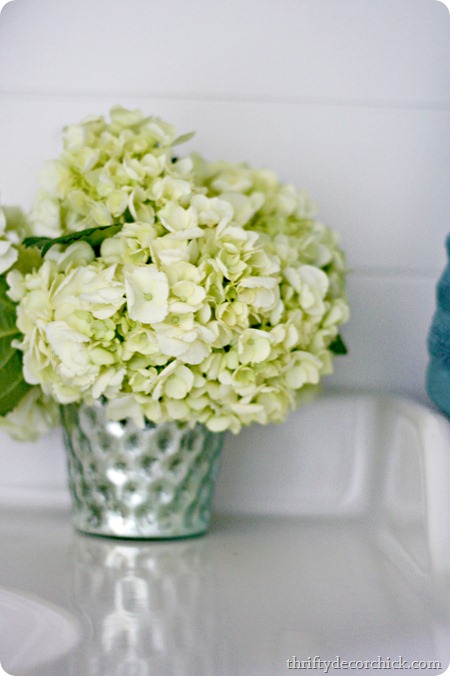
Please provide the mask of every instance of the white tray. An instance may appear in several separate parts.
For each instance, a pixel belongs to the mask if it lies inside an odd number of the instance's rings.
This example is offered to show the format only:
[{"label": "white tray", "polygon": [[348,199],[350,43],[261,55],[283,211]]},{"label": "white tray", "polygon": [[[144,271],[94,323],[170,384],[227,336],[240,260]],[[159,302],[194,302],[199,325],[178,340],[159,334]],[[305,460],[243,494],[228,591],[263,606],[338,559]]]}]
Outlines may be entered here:
[{"label": "white tray", "polygon": [[[59,448],[48,449],[49,458],[59,458],[54,476],[43,457],[45,482],[40,485],[38,476],[23,487],[6,481],[0,513],[0,664],[14,676],[170,676],[270,676],[307,670],[317,674],[349,671],[367,673],[408,670],[418,673],[443,673],[450,661],[450,423],[429,407],[399,397],[367,394],[329,394],[296,413],[281,427],[253,428],[227,440],[216,500],[216,515],[207,537],[173,542],[136,542],[111,540],[75,534],[71,526]],[[0,461],[7,477],[7,453],[5,448]]]}]

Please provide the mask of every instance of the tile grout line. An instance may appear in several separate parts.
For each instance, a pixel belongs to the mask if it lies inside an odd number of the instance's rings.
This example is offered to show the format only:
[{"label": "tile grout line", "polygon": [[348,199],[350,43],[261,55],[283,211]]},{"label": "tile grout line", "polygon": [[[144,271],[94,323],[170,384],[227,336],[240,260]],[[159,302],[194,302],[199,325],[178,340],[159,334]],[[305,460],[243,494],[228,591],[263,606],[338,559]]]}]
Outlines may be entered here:
[{"label": "tile grout line", "polygon": [[350,282],[352,278],[381,278],[393,281],[410,281],[437,282],[442,272],[442,269],[431,270],[419,269],[382,268],[359,267],[350,269],[347,278]]},{"label": "tile grout line", "polygon": [[435,112],[450,112],[450,103],[436,101],[432,102],[418,101],[404,102],[392,100],[383,101],[350,99],[303,98],[284,96],[268,96],[264,95],[248,96],[239,96],[223,93],[206,95],[199,93],[178,94],[171,92],[162,92],[156,93],[131,91],[127,92],[121,92],[65,91],[0,90],[0,98],[16,100],[27,100],[34,101],[38,100],[59,102],[69,100],[104,99],[117,98],[143,100],[141,99],[157,100],[214,103],[255,104],[313,106],[392,110],[405,110]]}]

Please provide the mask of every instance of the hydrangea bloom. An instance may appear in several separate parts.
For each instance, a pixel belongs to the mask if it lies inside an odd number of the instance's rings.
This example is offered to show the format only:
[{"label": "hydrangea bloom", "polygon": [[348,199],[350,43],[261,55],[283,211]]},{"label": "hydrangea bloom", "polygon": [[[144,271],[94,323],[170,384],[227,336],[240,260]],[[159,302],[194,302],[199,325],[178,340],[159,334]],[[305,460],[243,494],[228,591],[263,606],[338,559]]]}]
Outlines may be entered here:
[{"label": "hydrangea bloom", "polygon": [[14,269],[8,274],[9,294],[17,305],[17,325],[23,337],[15,343],[23,353],[24,378],[60,404],[106,397],[111,419],[134,418],[139,424],[172,420],[204,423],[210,430],[238,432],[243,424],[281,422],[302,397],[332,370],[332,345],[349,314],[345,291],[345,258],[335,233],[315,219],[315,210],[305,193],[281,182],[273,172],[225,162],[211,164],[196,156],[175,160],[173,147],[177,140],[174,127],[136,111],[113,108],[110,123],[98,117],[64,130],[64,152],[59,160],[49,163],[41,176],[41,190],[31,217],[35,233],[56,235],[120,222],[124,226],[95,249],[85,240],[49,249],[41,266],[26,274]]},{"label": "hydrangea bloom", "polygon": [[59,413],[57,403],[50,397],[43,394],[40,387],[32,387],[13,410],[0,419],[0,427],[13,439],[20,441],[34,441],[58,425],[59,421]]},{"label": "hydrangea bloom", "polygon": [[28,223],[25,215],[19,208],[13,207],[0,207],[0,274],[4,273],[16,263],[18,259],[18,245],[23,237],[28,233]]},{"label": "hydrangea bloom", "polygon": [[173,155],[173,145],[185,139],[177,139],[175,127],[159,119],[145,116],[139,111],[129,111],[117,106],[111,110],[109,123],[102,117],[92,117],[79,124],[65,127],[63,133],[64,150],[59,159],[48,161],[42,169],[39,176],[40,188],[30,218],[35,234],[54,237],[64,232],[128,221],[153,223],[155,216],[154,206],[163,207],[170,198],[182,203],[183,197],[190,196],[192,163],[189,159],[176,162]]}]

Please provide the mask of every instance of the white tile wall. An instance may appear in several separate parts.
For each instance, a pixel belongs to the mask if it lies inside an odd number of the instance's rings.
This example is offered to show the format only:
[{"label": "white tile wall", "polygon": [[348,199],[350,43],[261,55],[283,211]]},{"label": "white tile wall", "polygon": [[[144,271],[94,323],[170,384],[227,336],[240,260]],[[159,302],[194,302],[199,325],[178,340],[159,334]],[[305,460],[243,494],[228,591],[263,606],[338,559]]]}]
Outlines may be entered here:
[{"label": "white tile wall", "polygon": [[2,37],[0,51],[1,91],[78,93],[84,95],[117,93],[131,95],[234,99],[286,99],[298,102],[317,98],[326,103],[340,101],[442,106],[450,102],[450,74],[444,65],[450,54],[447,9],[435,0],[254,0],[166,0],[160,3],[153,0],[68,0],[15,0],[2,12]]},{"label": "white tile wall", "polygon": [[434,309],[434,286],[445,264],[444,240],[450,229],[450,14],[439,0],[190,0],[126,0],[15,0],[6,4],[0,16],[0,197],[4,204],[19,203],[28,209],[36,187],[36,174],[42,162],[58,154],[60,127],[92,113],[104,113],[115,103],[138,107],[172,121],[182,131],[198,131],[186,149],[195,147],[211,159],[245,160],[277,170],[285,180],[305,187],[319,205],[321,219],[340,230],[352,272],[348,286],[354,316],[343,332],[351,354],[337,363],[332,387],[374,388],[423,398],[427,332]]}]

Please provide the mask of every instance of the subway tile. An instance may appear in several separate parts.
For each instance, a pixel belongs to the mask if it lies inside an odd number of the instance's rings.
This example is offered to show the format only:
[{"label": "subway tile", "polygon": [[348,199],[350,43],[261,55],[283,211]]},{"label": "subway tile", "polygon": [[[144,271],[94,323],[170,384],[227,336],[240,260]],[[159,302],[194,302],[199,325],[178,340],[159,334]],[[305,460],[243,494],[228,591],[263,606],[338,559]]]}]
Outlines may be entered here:
[{"label": "subway tile", "polygon": [[448,171],[450,164],[450,112],[410,109],[386,109],[277,103],[188,101],[182,103],[169,99],[97,97],[24,97],[2,96],[0,110],[0,144],[3,160],[0,166],[0,196],[4,203],[19,203],[28,208],[37,189],[36,176],[42,163],[60,153],[60,131],[63,125],[78,121],[89,114],[106,114],[110,106],[119,102],[165,118],[177,125],[180,132],[196,130],[196,137],[185,146],[185,152],[195,148],[212,160],[249,161],[252,165],[271,167],[286,181],[305,188],[319,207],[318,217],[340,232],[350,267],[358,271],[383,270],[407,274],[416,272],[436,274],[444,264],[444,241],[449,230],[450,194]]},{"label": "subway tile", "polygon": [[410,104],[441,106],[450,104],[450,73],[446,65],[450,59],[450,15],[443,4],[434,0],[284,0],[228,0],[224,2],[169,0],[157,3],[140,0],[64,0],[20,0],[5,7],[0,17],[0,79],[2,91],[39,92],[44,91],[227,99],[231,98],[370,102],[383,105]]},{"label": "subway tile", "polygon": [[349,278],[348,289],[351,312],[351,320],[341,330],[349,351],[348,355],[336,358],[334,374],[326,378],[326,388],[356,388],[362,390],[374,390],[408,394],[421,399],[425,398],[425,375],[428,362],[427,343],[428,332],[435,309],[435,288],[437,280],[417,277],[404,277],[355,274]]}]

